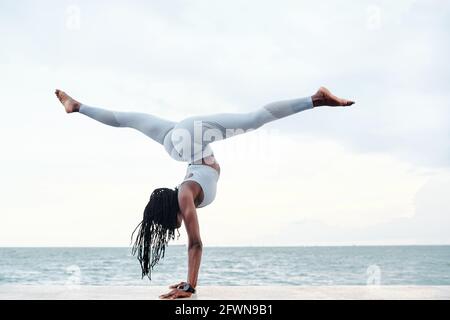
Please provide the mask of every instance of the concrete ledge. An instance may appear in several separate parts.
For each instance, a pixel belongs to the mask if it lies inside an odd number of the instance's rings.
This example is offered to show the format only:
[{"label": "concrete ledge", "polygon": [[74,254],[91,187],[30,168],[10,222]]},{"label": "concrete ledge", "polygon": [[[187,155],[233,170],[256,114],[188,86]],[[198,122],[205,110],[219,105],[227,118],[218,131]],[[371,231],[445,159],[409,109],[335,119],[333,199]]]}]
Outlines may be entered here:
[{"label": "concrete ledge", "polygon": [[[450,286],[206,286],[198,288],[198,293],[190,299],[205,300],[242,300],[257,299],[278,300],[282,299],[291,300],[328,300],[333,299],[346,300],[361,299],[365,300],[378,299],[405,299],[409,300],[422,299],[431,299],[450,300]],[[0,300],[41,300],[45,299],[54,300],[78,300],[82,299],[91,300],[120,300],[127,299],[149,300],[158,299],[159,295],[168,291],[167,287],[155,286],[36,286],[32,285],[28,286],[2,285],[0,289]]]}]

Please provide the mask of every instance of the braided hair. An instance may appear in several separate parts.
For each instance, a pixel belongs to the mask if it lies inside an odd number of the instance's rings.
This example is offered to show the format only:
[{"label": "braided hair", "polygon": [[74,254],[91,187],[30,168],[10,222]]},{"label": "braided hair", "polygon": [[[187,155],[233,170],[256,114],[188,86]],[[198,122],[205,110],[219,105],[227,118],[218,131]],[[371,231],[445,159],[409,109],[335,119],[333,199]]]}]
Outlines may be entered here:
[{"label": "braided hair", "polygon": [[147,275],[151,281],[151,272],[160,259],[164,257],[165,249],[169,241],[175,238],[175,230],[177,227],[177,215],[180,210],[178,202],[178,188],[173,189],[165,188],[157,188],[152,193],[149,201],[145,208],[142,221],[135,229],[132,234],[132,242],[135,233],[137,230],[137,235],[132,248],[132,254],[137,256],[141,266],[142,272],[142,278]]}]

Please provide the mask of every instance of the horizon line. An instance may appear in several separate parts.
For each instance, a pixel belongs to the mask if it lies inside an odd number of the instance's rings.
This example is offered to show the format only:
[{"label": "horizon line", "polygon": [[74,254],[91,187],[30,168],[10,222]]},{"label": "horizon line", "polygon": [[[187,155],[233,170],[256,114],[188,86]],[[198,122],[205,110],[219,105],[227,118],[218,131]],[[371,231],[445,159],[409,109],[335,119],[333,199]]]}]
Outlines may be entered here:
[{"label": "horizon line", "polygon": [[[329,244],[301,245],[204,245],[203,248],[287,248],[310,247],[415,247],[438,246],[450,246],[450,243],[444,243],[442,244],[335,244],[337,245]],[[5,245],[7,246],[0,245],[0,249],[5,248],[17,249],[36,248],[103,248],[130,248],[133,246],[75,246],[54,246],[50,245],[36,246],[13,246]],[[169,247],[187,247],[187,244],[169,244]]]}]

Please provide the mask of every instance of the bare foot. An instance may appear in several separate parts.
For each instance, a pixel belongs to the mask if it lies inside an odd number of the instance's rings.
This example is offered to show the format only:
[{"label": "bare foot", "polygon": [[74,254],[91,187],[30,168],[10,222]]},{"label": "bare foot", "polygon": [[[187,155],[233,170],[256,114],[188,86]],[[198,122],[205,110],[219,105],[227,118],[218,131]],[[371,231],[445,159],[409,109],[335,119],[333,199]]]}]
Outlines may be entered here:
[{"label": "bare foot", "polygon": [[340,98],[333,95],[329,90],[324,87],[320,87],[320,88],[312,97],[314,107],[321,106],[350,106],[354,104],[355,102],[353,101]]},{"label": "bare foot", "polygon": [[64,107],[67,113],[78,112],[80,107],[81,103],[72,98],[63,91],[56,89],[55,94],[61,103]]}]

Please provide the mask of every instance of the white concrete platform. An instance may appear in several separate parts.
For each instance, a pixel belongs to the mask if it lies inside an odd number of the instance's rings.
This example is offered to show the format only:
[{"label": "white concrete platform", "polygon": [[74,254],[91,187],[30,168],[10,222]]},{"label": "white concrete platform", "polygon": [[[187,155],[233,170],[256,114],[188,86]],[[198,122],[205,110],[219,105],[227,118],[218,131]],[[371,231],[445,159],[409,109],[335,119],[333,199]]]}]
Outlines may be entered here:
[{"label": "white concrete platform", "polygon": [[[396,300],[401,299],[413,300],[422,299],[450,300],[450,286],[205,286],[198,288],[198,292],[190,299],[205,300],[242,300],[257,299],[278,300],[282,299],[291,300],[329,300],[342,299],[346,300],[361,299],[365,300],[378,299]],[[0,290],[0,300],[40,300],[44,299],[69,300],[109,300],[113,299],[126,300],[130,299],[147,300],[158,299],[159,295],[168,291],[167,287],[152,286],[29,286],[1,285]]]}]

